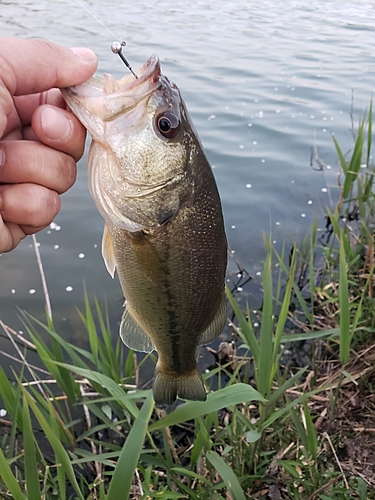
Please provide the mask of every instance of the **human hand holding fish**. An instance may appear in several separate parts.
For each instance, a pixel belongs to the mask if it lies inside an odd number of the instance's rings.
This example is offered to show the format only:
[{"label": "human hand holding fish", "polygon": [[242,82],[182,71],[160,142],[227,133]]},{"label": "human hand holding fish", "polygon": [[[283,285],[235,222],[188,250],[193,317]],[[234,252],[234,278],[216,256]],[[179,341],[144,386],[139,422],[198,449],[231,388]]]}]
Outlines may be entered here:
[{"label": "human hand holding fish", "polygon": [[26,235],[35,233],[50,224],[60,208],[60,195],[72,186],[76,176],[76,163],[83,154],[86,131],[76,117],[68,110],[58,88],[82,83],[93,74],[97,66],[97,58],[91,50],[84,48],[71,49],[41,40],[23,40],[0,37],[0,253],[13,250]]}]

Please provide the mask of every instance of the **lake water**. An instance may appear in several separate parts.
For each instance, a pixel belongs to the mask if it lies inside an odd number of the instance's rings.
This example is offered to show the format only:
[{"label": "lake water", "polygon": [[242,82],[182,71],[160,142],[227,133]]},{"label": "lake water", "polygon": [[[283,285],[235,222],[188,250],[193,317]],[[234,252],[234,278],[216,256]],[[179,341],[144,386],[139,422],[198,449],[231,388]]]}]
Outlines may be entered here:
[{"label": "lake water", "polygon": [[[371,99],[375,81],[374,35],[375,9],[373,1],[317,0],[206,1],[109,1],[89,0],[84,4],[114,33],[127,41],[125,53],[134,68],[140,67],[154,51],[162,61],[163,72],[180,87],[215,173],[222,199],[229,244],[234,257],[254,278],[247,290],[253,307],[259,306],[259,276],[264,255],[262,234],[271,232],[276,245],[301,239],[314,218],[322,216],[324,207],[337,199],[337,161],[331,134],[335,134],[344,151],[352,147],[350,110],[353,92],[355,121],[363,114]],[[102,262],[100,247],[103,223],[88,193],[85,156],[80,163],[77,183],[63,198],[61,211],[52,226],[37,235],[56,322],[69,340],[85,345],[85,335],[74,307],[82,307],[84,283],[91,298],[96,296],[102,304],[106,300],[114,326],[120,320],[123,298],[117,279],[111,280]],[[119,78],[125,71],[123,63],[109,50],[114,37],[88,14],[75,0],[0,1],[0,34],[25,38],[39,37],[70,46],[84,45],[93,49],[99,56],[99,73],[108,72]],[[23,309],[40,318],[44,312],[43,291],[31,238],[27,238],[15,251],[0,256],[0,318],[15,329],[22,330],[17,308]],[[315,143],[326,168],[319,172],[315,163],[311,167],[311,152]],[[237,266],[232,258],[228,270],[229,279],[235,278]],[[0,338],[0,350],[6,344]]]}]

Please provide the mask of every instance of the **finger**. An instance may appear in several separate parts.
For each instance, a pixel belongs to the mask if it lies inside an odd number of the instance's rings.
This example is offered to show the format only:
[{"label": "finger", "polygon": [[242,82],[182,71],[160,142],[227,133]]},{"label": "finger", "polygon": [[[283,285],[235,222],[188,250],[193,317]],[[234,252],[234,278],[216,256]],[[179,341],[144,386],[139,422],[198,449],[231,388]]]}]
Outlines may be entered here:
[{"label": "finger", "polygon": [[23,40],[3,37],[1,41],[0,66],[0,73],[5,84],[11,95],[22,95],[40,92],[54,88],[64,87],[83,83],[93,74],[97,66],[97,56],[88,48],[75,48],[71,49],[43,40]]},{"label": "finger", "polygon": [[[38,138],[35,134],[31,126],[32,125],[24,127],[23,128],[21,134],[21,139],[23,139],[29,141],[40,142]],[[10,133],[4,138],[7,140],[13,140],[15,139],[20,140],[20,138],[14,134]]]},{"label": "finger", "polygon": [[0,185],[0,215],[5,222],[16,224],[23,226],[30,226],[36,230],[51,223],[58,212],[60,208],[60,198],[56,192],[35,184],[29,184],[10,184]]},{"label": "finger", "polygon": [[0,144],[0,183],[13,184],[26,184],[24,183],[36,184],[54,191],[60,194],[64,192],[74,184],[76,177],[76,164],[74,160],[71,156],[53,149],[40,143],[28,141],[2,141]]},{"label": "finger", "polygon": [[77,161],[81,158],[84,149],[86,134],[86,130],[76,117],[69,111],[63,110],[52,106],[46,105],[37,108],[32,118],[32,129],[36,137],[42,142],[47,145],[71,155]]},{"label": "finger", "polygon": [[10,223],[6,223],[0,215],[0,253],[7,252],[11,251],[19,244],[21,240],[25,238],[27,234],[18,224]]},{"label": "finger", "polygon": [[47,104],[61,108],[66,110],[66,104],[59,89],[55,88],[47,91],[29,95],[17,96],[14,97],[14,103],[17,113],[17,115],[23,126],[31,124],[31,118],[35,111],[40,105]]}]

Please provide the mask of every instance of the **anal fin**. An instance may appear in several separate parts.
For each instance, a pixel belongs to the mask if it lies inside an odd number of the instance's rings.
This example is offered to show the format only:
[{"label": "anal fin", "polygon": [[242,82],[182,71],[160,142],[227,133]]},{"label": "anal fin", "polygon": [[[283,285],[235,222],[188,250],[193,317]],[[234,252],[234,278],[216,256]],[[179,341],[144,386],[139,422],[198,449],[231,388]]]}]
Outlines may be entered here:
[{"label": "anal fin", "polygon": [[208,344],[212,342],[219,336],[223,329],[226,323],[227,316],[226,311],[226,301],[224,295],[223,296],[219,308],[215,316],[211,322],[208,326],[202,333],[199,341],[199,345],[204,345]]},{"label": "anal fin", "polygon": [[131,314],[127,305],[122,317],[120,325],[120,336],[125,345],[131,349],[141,352],[145,352],[148,353],[154,351],[155,347],[151,339],[142,328],[136,321]]}]

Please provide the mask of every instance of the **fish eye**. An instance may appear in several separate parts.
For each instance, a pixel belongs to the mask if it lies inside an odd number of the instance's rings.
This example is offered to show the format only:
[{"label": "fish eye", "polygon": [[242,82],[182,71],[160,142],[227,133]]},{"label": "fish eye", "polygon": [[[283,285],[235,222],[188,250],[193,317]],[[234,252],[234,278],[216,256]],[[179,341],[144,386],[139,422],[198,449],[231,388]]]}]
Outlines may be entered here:
[{"label": "fish eye", "polygon": [[157,127],[159,132],[165,137],[169,139],[176,136],[178,132],[180,127],[180,123],[178,117],[174,113],[166,111],[158,116],[156,120]]}]

